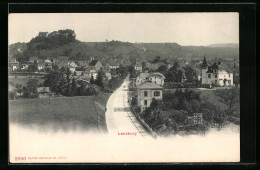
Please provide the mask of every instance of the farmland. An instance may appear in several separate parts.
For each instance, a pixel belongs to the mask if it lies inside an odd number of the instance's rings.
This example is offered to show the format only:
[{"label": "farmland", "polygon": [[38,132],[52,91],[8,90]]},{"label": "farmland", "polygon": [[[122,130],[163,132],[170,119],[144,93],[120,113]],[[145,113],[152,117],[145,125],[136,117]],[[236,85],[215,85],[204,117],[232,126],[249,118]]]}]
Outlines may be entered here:
[{"label": "farmland", "polygon": [[[95,106],[94,101],[95,96],[82,96],[78,97],[66,97],[43,99],[26,99],[10,101],[9,106],[9,119],[10,123],[13,123],[29,128],[37,129],[41,131],[63,131],[65,132],[73,130],[92,131],[97,132],[106,130],[106,126],[100,126],[104,129],[99,129],[98,122],[98,114],[105,114],[101,112],[97,113]],[[99,115],[99,120],[100,124],[104,125],[105,119],[105,115]]]}]

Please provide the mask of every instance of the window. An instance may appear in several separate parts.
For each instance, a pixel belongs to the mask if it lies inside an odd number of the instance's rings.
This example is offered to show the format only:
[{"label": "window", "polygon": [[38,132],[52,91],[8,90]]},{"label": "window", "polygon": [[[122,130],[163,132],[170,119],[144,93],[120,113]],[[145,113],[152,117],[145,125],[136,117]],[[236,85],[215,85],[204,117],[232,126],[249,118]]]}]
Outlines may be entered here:
[{"label": "window", "polygon": [[228,80],[228,83],[231,84],[231,80]]},{"label": "window", "polygon": [[144,96],[147,97],[147,91],[144,91]]},{"label": "window", "polygon": [[229,77],[230,79],[230,75],[229,73]]},{"label": "window", "polygon": [[215,75],[215,78],[217,78],[217,75]]},{"label": "window", "polygon": [[144,100],[144,105],[147,105],[147,100]]},{"label": "window", "polygon": [[154,96],[160,96],[160,91],[155,91],[154,94]]},{"label": "window", "polygon": [[208,78],[211,78],[211,74],[208,74]]}]

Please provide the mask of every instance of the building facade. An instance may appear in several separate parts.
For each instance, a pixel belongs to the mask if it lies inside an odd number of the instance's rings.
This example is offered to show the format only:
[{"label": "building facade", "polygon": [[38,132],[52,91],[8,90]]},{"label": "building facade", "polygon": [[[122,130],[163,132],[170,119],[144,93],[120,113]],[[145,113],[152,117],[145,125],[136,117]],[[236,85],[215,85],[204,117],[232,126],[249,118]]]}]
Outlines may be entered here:
[{"label": "building facade", "polygon": [[220,62],[215,62],[213,65],[209,66],[208,65],[206,61],[205,56],[203,62],[202,67],[202,71],[201,80],[202,84],[206,84],[222,86],[233,86],[233,74],[232,70]]},{"label": "building facade", "polygon": [[137,86],[138,100],[138,106],[143,110],[148,107],[150,107],[151,103],[153,99],[158,100],[162,100],[162,87],[154,83],[150,82],[145,82]]},{"label": "building facade", "polygon": [[154,72],[150,73],[144,72],[145,73],[141,73],[137,76],[136,81],[136,86],[137,86],[145,82],[149,81],[151,82],[159,85],[162,86],[164,85],[164,81],[165,79],[164,75],[158,72]]}]

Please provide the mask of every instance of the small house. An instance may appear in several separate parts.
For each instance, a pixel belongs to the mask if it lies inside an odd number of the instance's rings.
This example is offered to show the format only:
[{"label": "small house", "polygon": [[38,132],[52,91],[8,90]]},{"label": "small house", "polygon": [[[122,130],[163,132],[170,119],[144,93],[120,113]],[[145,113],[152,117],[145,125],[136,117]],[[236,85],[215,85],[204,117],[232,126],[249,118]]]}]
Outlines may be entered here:
[{"label": "small house", "polygon": [[102,63],[98,60],[92,60],[89,65],[91,67],[95,67],[96,69],[97,70],[101,70],[99,69],[103,66]]}]

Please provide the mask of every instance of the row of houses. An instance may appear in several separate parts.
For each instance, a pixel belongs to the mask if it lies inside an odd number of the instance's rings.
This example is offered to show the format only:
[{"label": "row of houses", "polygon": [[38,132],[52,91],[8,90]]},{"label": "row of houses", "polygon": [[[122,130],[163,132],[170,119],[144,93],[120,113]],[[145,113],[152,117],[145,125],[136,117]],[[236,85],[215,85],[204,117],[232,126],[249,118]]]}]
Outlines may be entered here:
[{"label": "row of houses", "polygon": [[[164,85],[165,77],[164,75],[158,72],[140,72],[135,79],[132,79],[132,88],[136,88],[138,93],[138,105],[142,108],[149,107],[152,100],[154,98],[159,100],[162,99],[162,90]],[[232,69],[224,64],[225,63],[218,62],[214,62],[211,64],[207,63],[205,56],[204,57],[203,61],[200,65],[200,68],[194,67],[192,67],[196,72],[198,75],[198,80],[199,78],[201,80],[201,84],[213,85],[224,86],[232,86],[234,85],[233,80],[233,72],[235,68]]]}]

